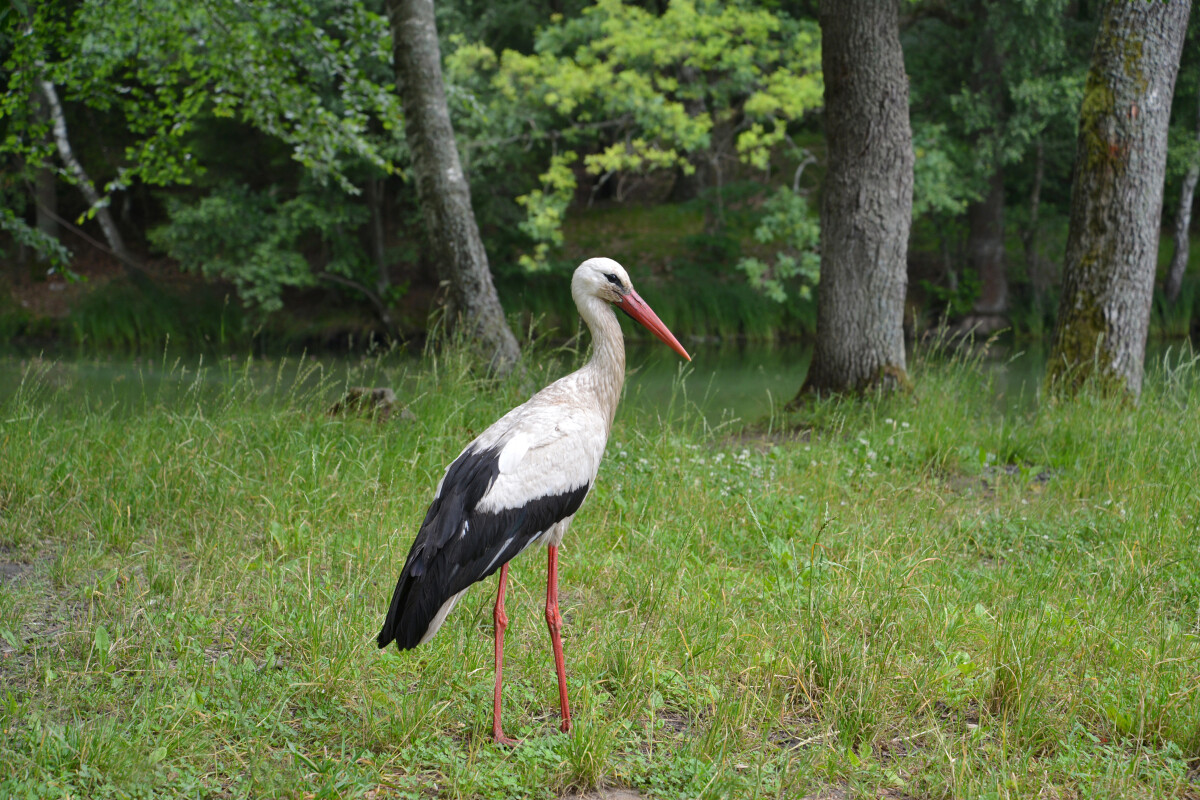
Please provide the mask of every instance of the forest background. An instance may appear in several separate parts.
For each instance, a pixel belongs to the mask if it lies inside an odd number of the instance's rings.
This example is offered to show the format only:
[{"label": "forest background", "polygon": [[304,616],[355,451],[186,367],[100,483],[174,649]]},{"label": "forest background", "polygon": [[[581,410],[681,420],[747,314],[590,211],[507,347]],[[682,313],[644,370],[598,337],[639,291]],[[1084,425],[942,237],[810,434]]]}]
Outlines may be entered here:
[{"label": "forest background", "polygon": [[[3,12],[0,47],[6,91],[0,109],[0,342],[76,342],[90,348],[160,348],[164,339],[194,349],[345,347],[374,337],[421,337],[443,298],[420,213],[393,62],[392,36],[384,2],[183,0],[13,3]],[[435,4],[447,98],[473,206],[501,300],[516,329],[574,331],[567,276],[584,257],[603,254],[623,262],[669,326],[689,339],[783,340],[814,334],[819,273],[819,195],[826,165],[822,115],[821,37],[815,2],[747,3],[457,0]],[[1052,331],[1061,277],[1079,113],[1099,12],[1098,2],[904,2],[900,20],[916,160],[905,326],[910,337],[939,323],[1039,340]],[[1192,204],[1200,145],[1200,22],[1192,15],[1173,101],[1152,336],[1186,337],[1197,323],[1197,248],[1172,235]]]}]

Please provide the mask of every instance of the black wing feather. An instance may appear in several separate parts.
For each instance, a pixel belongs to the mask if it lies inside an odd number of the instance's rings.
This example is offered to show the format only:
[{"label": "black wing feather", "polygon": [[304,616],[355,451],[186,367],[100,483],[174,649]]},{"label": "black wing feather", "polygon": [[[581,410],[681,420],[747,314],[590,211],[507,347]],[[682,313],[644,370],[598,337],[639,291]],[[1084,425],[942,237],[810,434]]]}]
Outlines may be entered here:
[{"label": "black wing feather", "polygon": [[500,447],[477,450],[470,448],[463,452],[446,473],[439,496],[431,504],[399,577],[385,622],[376,640],[381,649],[394,640],[400,650],[411,649],[419,643],[437,612],[449,598],[494,573],[528,546],[532,539],[578,510],[590,488],[587,484],[564,493],[537,498],[521,507],[494,512],[477,511],[477,505],[490,489],[499,473]]}]

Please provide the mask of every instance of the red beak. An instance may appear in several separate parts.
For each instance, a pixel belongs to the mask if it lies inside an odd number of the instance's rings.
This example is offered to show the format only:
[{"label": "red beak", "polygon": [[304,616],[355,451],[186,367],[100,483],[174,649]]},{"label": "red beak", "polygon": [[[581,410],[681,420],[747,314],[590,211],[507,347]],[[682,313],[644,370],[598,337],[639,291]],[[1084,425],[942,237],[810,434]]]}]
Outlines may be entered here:
[{"label": "red beak", "polygon": [[690,362],[690,356],[683,347],[650,307],[635,291],[631,290],[616,306],[630,317],[644,326],[663,342],[684,358]]}]

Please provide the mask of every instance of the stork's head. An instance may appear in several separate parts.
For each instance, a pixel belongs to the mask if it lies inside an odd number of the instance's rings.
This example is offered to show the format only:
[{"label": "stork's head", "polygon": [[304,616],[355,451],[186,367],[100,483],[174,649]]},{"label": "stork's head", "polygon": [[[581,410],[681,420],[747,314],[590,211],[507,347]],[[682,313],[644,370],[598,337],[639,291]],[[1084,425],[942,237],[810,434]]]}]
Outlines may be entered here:
[{"label": "stork's head", "polygon": [[687,360],[691,357],[644,300],[636,292],[625,269],[617,261],[603,257],[596,257],[584,261],[575,271],[572,282],[572,294],[578,306],[582,307],[586,298],[593,297],[610,304],[647,328],[658,338]]}]

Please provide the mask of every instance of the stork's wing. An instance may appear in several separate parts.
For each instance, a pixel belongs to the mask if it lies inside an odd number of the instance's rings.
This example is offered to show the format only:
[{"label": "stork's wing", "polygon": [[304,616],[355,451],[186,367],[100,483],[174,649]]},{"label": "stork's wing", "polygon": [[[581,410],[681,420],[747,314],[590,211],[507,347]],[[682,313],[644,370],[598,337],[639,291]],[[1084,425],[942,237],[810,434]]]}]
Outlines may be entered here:
[{"label": "stork's wing", "polygon": [[413,545],[399,579],[385,625],[378,638],[381,648],[395,638],[400,649],[410,649],[433,633],[440,608],[472,584],[490,576],[558,522],[573,515],[581,505],[595,476],[607,437],[605,421],[586,409],[562,405],[546,407],[523,406],[499,421],[464,450],[447,471]]},{"label": "stork's wing", "polygon": [[607,426],[603,418],[593,410],[574,406],[555,405],[530,408],[502,443],[498,464],[498,473],[493,484],[478,503],[478,510],[497,512],[522,507],[541,498],[553,496],[588,487],[594,481],[607,440]]}]

